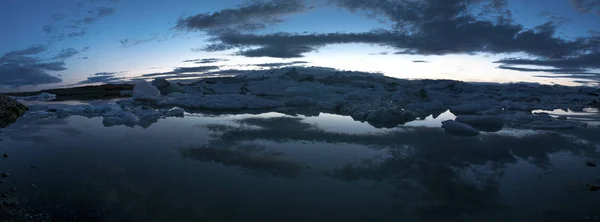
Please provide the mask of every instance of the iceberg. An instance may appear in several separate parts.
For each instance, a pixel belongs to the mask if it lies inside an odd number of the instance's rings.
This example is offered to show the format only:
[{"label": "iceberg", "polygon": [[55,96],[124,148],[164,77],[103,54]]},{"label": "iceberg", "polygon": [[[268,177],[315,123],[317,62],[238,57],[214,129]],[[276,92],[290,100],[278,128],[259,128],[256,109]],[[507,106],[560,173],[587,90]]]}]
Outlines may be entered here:
[{"label": "iceberg", "polygon": [[132,98],[136,100],[156,100],[161,94],[161,93],[156,87],[145,81],[141,81],[137,83],[136,83],[133,89],[133,93]]},{"label": "iceberg", "polygon": [[494,132],[501,130],[504,126],[505,122],[503,118],[498,116],[478,115],[461,115],[456,117],[455,121],[458,122],[468,124],[479,130],[483,131]]},{"label": "iceberg", "polygon": [[444,128],[445,132],[452,135],[465,136],[476,136],[480,134],[479,130],[475,129],[475,128],[468,124],[455,121],[451,120],[447,120],[442,122],[442,128]]}]

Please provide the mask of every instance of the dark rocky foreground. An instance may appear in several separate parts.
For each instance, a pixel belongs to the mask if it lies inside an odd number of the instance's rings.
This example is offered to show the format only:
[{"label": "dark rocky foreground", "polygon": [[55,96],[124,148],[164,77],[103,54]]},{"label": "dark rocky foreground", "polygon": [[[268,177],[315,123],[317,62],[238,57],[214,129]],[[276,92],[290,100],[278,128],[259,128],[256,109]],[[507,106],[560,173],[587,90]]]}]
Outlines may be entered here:
[{"label": "dark rocky foreground", "polygon": [[16,119],[24,114],[28,109],[26,106],[14,99],[8,97],[8,96],[0,94],[0,128],[2,128],[6,127],[16,121]]},{"label": "dark rocky foreground", "polygon": [[67,88],[51,89],[34,92],[5,93],[6,95],[13,96],[29,96],[38,95],[42,93],[48,93],[53,94],[57,97],[55,101],[78,100],[88,100],[105,99],[120,98],[129,97],[129,95],[120,93],[123,91],[132,90],[135,85],[129,84],[105,84],[107,85],[89,86]]}]

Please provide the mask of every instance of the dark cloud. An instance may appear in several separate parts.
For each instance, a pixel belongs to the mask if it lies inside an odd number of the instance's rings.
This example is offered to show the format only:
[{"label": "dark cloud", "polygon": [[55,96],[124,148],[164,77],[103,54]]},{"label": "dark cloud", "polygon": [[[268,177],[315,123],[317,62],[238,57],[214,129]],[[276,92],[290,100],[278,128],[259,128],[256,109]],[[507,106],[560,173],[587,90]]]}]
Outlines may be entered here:
[{"label": "dark cloud", "polygon": [[428,61],[422,60],[415,60],[411,62],[415,63],[428,63]]},{"label": "dark cloud", "polygon": [[37,85],[44,84],[59,83],[63,80],[55,76],[49,74],[43,69],[35,67],[30,67],[12,63],[6,64],[0,64],[0,85],[13,86]]},{"label": "dark cloud", "polygon": [[595,73],[588,72],[584,69],[576,68],[545,68],[541,69],[535,68],[528,68],[509,66],[505,65],[501,65],[496,68],[502,69],[518,71],[529,72],[545,72],[559,74],[593,74]]},{"label": "dark cloud", "polygon": [[128,47],[136,46],[137,45],[152,41],[157,39],[156,37],[152,37],[152,38],[140,40],[132,39],[124,39],[120,40],[120,42],[122,46],[127,48]]},{"label": "dark cloud", "polygon": [[562,69],[569,68],[585,69],[588,68],[600,68],[600,52],[593,53],[589,53],[577,56],[559,59],[505,59],[494,62],[499,63],[511,65],[532,65],[553,67]]},{"label": "dark cloud", "polygon": [[303,61],[291,61],[293,62],[277,63],[271,63],[253,64],[249,66],[267,67],[271,68],[276,67],[280,67],[293,65],[300,64],[306,64],[309,62]]},{"label": "dark cloud", "polygon": [[66,48],[68,49],[63,49],[59,54],[53,57],[53,59],[58,59],[63,60],[71,57],[79,53],[79,51],[78,51],[73,48]]},{"label": "dark cloud", "polygon": [[67,70],[64,60],[89,49],[89,47],[85,47],[78,51],[78,50],[71,48],[67,48],[60,51],[57,55],[50,57],[50,59],[41,59],[43,53],[47,52],[46,46],[42,45],[35,45],[22,50],[16,50],[5,53],[4,55],[0,57],[0,85],[14,86],[18,87],[20,86],[58,83],[63,80],[58,77],[47,72],[56,71],[62,71]]},{"label": "dark cloud", "polygon": [[62,62],[57,62],[41,63],[30,65],[30,67],[36,68],[44,70],[53,71],[63,71],[68,69],[64,66],[66,65],[65,63],[61,61]]},{"label": "dark cloud", "polygon": [[379,53],[369,53],[369,55],[389,55],[389,52],[381,52]]},{"label": "dark cloud", "polygon": [[46,25],[42,27],[42,31],[47,34],[50,34],[52,31],[53,33],[54,27],[51,25]]},{"label": "dark cloud", "polygon": [[218,69],[219,69],[219,66],[199,66],[197,67],[179,67],[170,72],[156,73],[143,74],[142,77],[149,77],[164,76],[169,75],[181,77],[187,77],[192,76],[192,74],[196,74]]},{"label": "dark cloud", "polygon": [[88,11],[88,14],[93,15],[99,18],[105,17],[113,14],[116,12],[116,8],[103,7],[99,7],[93,10]]},{"label": "dark cloud", "polygon": [[252,1],[237,8],[233,9],[226,9],[211,13],[204,13],[179,19],[175,28],[182,30],[216,31],[231,30],[252,31],[265,28],[269,24],[282,22],[282,18],[284,15],[301,12],[307,9],[303,0],[273,0],[269,1]]},{"label": "dark cloud", "polygon": [[[396,41],[399,36],[395,33],[384,31],[372,31],[374,32],[356,33],[342,33],[314,34],[298,35],[287,33],[278,33],[262,35],[250,34],[228,33],[224,33],[211,39],[214,43],[203,48],[208,51],[217,51],[234,48],[243,48],[238,54],[248,57],[261,57],[292,58],[303,57],[303,54],[317,50],[320,47],[328,44],[345,43],[361,43],[384,44],[390,44]],[[249,47],[257,47],[259,48],[245,49]]]},{"label": "dark cloud", "polygon": [[105,2],[109,2],[116,3],[120,1],[118,0],[87,0],[91,3],[96,3],[101,2],[99,3]]},{"label": "dark cloud", "polygon": [[592,11],[593,10],[598,10],[599,14],[600,12],[600,0],[571,0],[570,2],[573,7],[580,13],[588,13]]},{"label": "dark cloud", "polygon": [[16,50],[5,53],[0,59],[0,85],[13,86],[36,85],[43,84],[58,83],[62,81],[61,79],[46,72],[49,71],[60,71],[66,69],[63,62],[43,62],[33,56],[43,53],[47,51],[46,47],[42,45],[35,45],[22,50]]},{"label": "dark cloud", "polygon": [[116,82],[123,81],[124,77],[117,76],[118,72],[99,72],[101,73],[96,73],[90,76],[85,80],[81,81],[77,83],[78,85],[82,84],[86,84],[103,83],[103,84]]},{"label": "dark cloud", "polygon": [[[68,38],[79,37],[88,34],[86,30],[88,26],[102,18],[112,15],[116,12],[116,8],[102,6],[92,9],[88,10],[84,17],[77,18],[73,18],[67,21],[61,21],[65,19],[64,15],[58,14],[53,15],[51,19],[52,24],[49,24],[42,27],[42,31],[49,35],[50,43],[58,42],[62,41]],[[82,7],[85,5],[81,4],[80,6]]]},{"label": "dark cloud", "polygon": [[65,19],[64,15],[60,14],[54,14],[51,16],[51,20],[54,21],[60,21]]},{"label": "dark cloud", "polygon": [[173,70],[172,73],[177,74],[192,73],[209,71],[210,70],[218,69],[220,67],[216,66],[199,66],[197,67],[180,67]]},{"label": "dark cloud", "polygon": [[315,48],[310,46],[302,45],[274,45],[270,46],[263,46],[259,48],[246,50],[241,51],[236,54],[241,55],[248,57],[265,57],[286,58],[293,58],[304,57],[303,54],[310,52],[315,50]]},{"label": "dark cloud", "polygon": [[117,72],[101,72],[93,74],[93,76],[111,76],[117,74]]},{"label": "dark cloud", "polygon": [[8,59],[26,56],[38,54],[46,51],[47,50],[46,46],[42,45],[34,45],[22,50],[9,51],[11,52],[9,52],[4,54],[3,57],[0,57],[0,62],[4,62],[9,60]]},{"label": "dark cloud", "polygon": [[198,64],[203,64],[214,63],[224,61],[228,61],[228,59],[218,58],[204,58],[206,59],[201,59],[185,60],[182,62],[193,63],[191,62]]},{"label": "dark cloud", "polygon": [[[305,53],[314,52],[324,45],[346,43],[361,43],[381,45],[399,50],[394,54],[407,54],[430,55],[487,53],[495,54],[514,53],[524,53],[542,61],[540,65],[561,65],[557,68],[579,67],[596,68],[600,62],[594,54],[600,52],[599,37],[592,36],[564,39],[555,35],[561,18],[557,17],[546,23],[530,28],[515,23],[510,12],[506,8],[506,0],[432,0],[410,1],[372,0],[328,0],[332,5],[375,18],[383,19],[392,24],[390,30],[377,30],[359,33],[326,33],[320,34],[294,33],[251,34],[236,32],[209,32],[212,36],[210,44],[202,49],[206,51],[218,51],[238,49],[237,55],[249,57],[263,57],[290,58],[302,57]],[[577,5],[589,6],[591,4],[578,2]],[[526,61],[530,63],[539,63],[535,61]],[[479,7],[478,13],[473,9]],[[206,25],[198,27],[210,27]]]}]

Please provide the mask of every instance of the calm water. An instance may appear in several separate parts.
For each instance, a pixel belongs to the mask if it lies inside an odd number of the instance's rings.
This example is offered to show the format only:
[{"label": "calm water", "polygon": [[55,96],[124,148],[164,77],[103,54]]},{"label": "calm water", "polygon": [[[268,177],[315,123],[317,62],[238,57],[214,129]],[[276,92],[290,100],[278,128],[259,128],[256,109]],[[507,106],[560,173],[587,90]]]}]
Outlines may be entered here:
[{"label": "calm water", "polygon": [[228,115],[186,114],[184,118],[162,119],[146,128],[118,126],[104,127],[101,118],[72,117],[40,119],[24,117],[8,128],[1,130],[0,152],[8,153],[8,158],[0,160],[1,171],[11,173],[0,185],[0,191],[17,188],[8,199],[20,201],[20,214],[50,214],[55,221],[354,221],[590,221],[600,216],[600,193],[586,191],[585,184],[600,183],[600,169],[585,166],[586,160],[600,162],[600,129],[594,128],[555,132],[508,129],[471,138],[447,136],[440,127],[440,121],[455,118],[447,111],[436,118],[431,117],[391,129],[378,129],[347,117],[325,114],[314,117],[288,116],[279,113]]}]

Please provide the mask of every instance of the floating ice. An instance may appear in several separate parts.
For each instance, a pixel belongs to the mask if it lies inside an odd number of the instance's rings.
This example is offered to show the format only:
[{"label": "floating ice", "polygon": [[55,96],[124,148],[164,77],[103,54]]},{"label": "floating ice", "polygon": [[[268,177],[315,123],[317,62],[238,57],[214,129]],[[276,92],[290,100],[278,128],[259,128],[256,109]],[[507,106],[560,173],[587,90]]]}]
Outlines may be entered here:
[{"label": "floating ice", "polygon": [[480,134],[479,130],[478,130],[471,126],[471,125],[451,120],[447,120],[442,122],[442,128],[444,128],[445,132],[449,134],[463,136],[476,136]]},{"label": "floating ice", "polygon": [[47,93],[44,92],[37,95],[29,96],[11,96],[9,97],[20,101],[51,101],[56,99],[57,98],[55,94]]},{"label": "floating ice", "polygon": [[161,93],[156,87],[145,81],[141,81],[137,83],[136,84],[133,89],[133,94],[132,98],[138,100],[154,100],[158,98],[161,94]]},{"label": "floating ice", "polygon": [[474,115],[460,115],[462,116],[457,116],[455,120],[457,122],[468,124],[480,130],[485,131],[489,131],[493,132],[501,130],[504,126],[505,122],[503,118],[498,116]]},{"label": "floating ice", "polygon": [[547,129],[563,129],[583,126],[578,119],[557,119],[548,115],[532,114],[530,110],[541,109],[549,110],[558,109],[581,109],[599,103],[600,89],[520,84],[475,84],[446,80],[403,80],[377,75],[317,68],[291,68],[260,71],[250,71],[232,78],[205,79],[194,83],[183,85],[173,83],[161,78],[155,79],[152,84],[143,81],[136,84],[132,92],[132,98],[108,105],[64,106],[53,106],[47,105],[43,108],[30,110],[31,115],[44,116],[63,116],[74,115],[112,117],[106,121],[110,123],[125,122],[129,124],[135,122],[127,112],[139,118],[137,125],[144,125],[159,118],[170,116],[183,116],[184,111],[175,107],[180,107],[190,112],[197,110],[228,111],[243,112],[253,110],[282,112],[292,114],[305,114],[315,115],[321,112],[332,113],[349,116],[358,121],[365,121],[377,127],[393,127],[418,118],[424,118],[430,115],[435,116],[448,109],[454,114],[459,115],[455,121],[444,123],[444,129],[450,133],[459,132],[478,135],[479,131],[493,131],[504,128]]},{"label": "floating ice", "polygon": [[480,111],[483,111],[488,109],[492,107],[486,104],[476,103],[466,103],[464,104],[456,105],[450,107],[450,111],[455,114],[474,114]]}]

